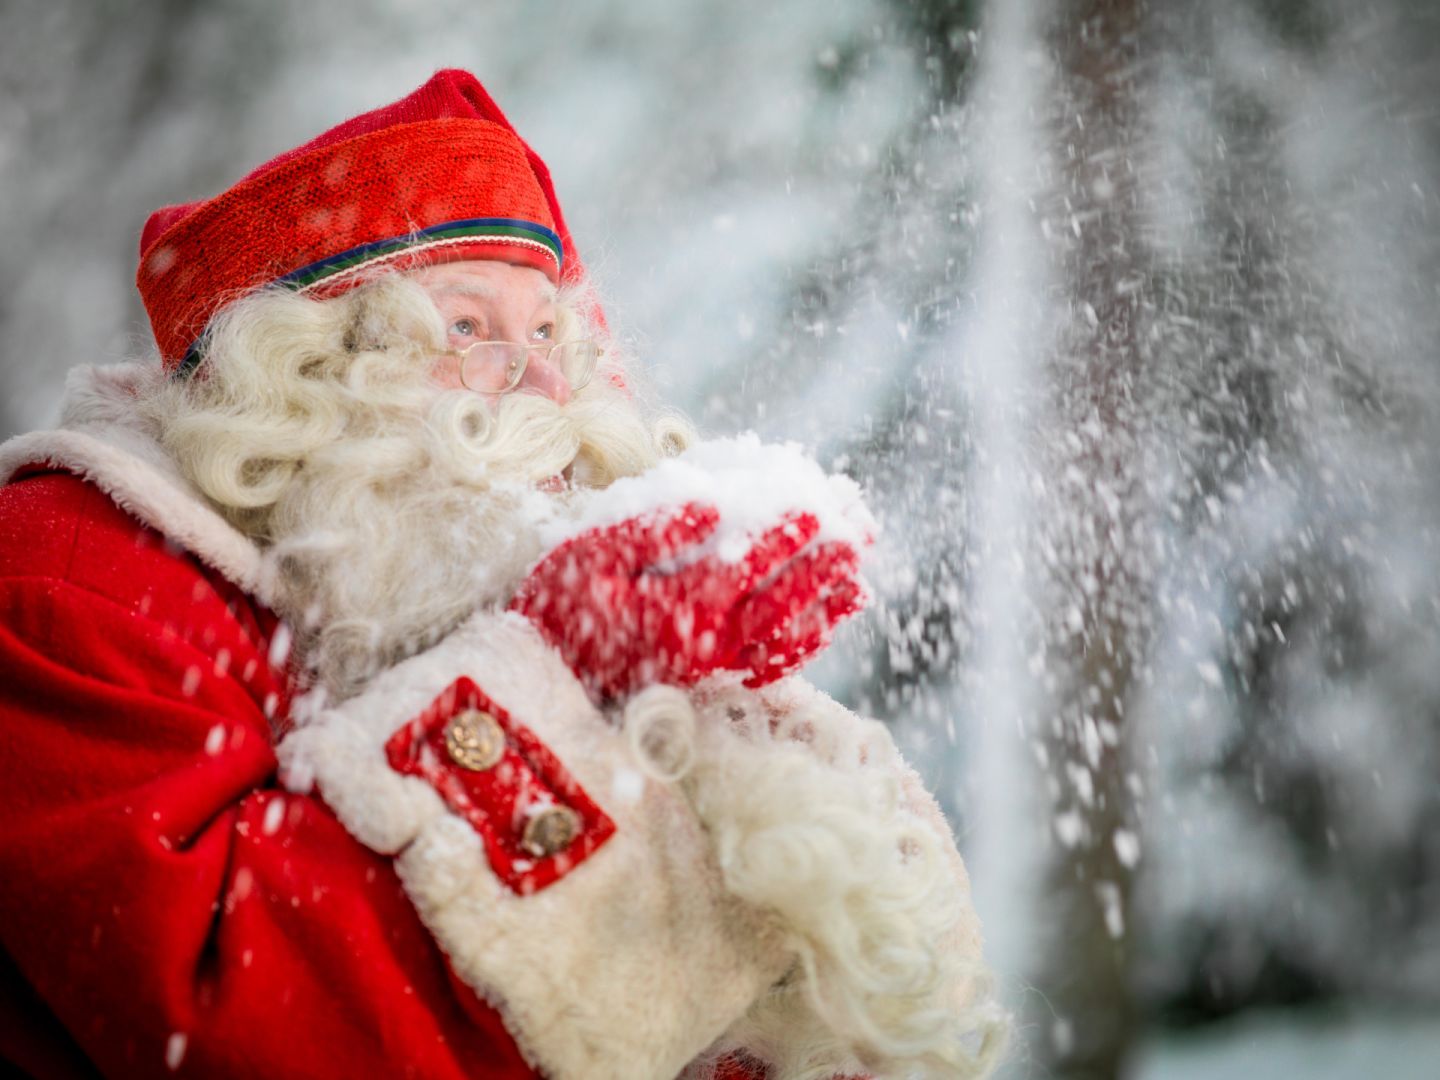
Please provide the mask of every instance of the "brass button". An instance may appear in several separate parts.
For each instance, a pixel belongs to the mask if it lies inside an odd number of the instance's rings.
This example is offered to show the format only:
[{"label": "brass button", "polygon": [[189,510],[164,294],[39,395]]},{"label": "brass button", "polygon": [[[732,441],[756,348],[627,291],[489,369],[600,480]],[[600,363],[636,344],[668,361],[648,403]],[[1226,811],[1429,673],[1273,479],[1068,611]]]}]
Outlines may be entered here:
[{"label": "brass button", "polygon": [[568,807],[551,806],[531,817],[524,829],[521,845],[526,852],[537,857],[543,857],[556,854],[569,846],[579,833],[581,823],[578,815]]},{"label": "brass button", "polygon": [[445,730],[445,745],[450,758],[460,767],[473,771],[484,771],[493,767],[502,759],[506,745],[504,731],[494,717],[488,713],[477,709],[466,709],[451,719]]}]

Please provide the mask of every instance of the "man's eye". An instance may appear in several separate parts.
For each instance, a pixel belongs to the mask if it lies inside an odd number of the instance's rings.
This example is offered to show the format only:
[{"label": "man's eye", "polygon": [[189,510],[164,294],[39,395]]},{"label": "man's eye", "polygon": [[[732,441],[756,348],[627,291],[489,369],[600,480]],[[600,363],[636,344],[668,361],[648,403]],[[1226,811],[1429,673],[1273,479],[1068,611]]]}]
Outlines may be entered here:
[{"label": "man's eye", "polygon": [[470,318],[463,318],[457,320],[450,325],[449,329],[449,333],[462,336],[475,336],[477,332],[476,324]]},{"label": "man's eye", "polygon": [[554,335],[554,327],[553,323],[546,323],[534,330],[531,337],[536,340],[551,340]]}]

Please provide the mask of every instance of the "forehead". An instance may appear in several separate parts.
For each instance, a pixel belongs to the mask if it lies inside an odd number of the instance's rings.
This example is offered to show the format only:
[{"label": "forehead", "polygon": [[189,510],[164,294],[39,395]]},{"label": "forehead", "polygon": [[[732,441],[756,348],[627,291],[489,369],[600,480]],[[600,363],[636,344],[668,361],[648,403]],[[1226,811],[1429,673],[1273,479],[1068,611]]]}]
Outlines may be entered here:
[{"label": "forehead", "polygon": [[556,289],[543,272],[538,269],[491,260],[468,260],[425,267],[412,271],[408,274],[437,298],[449,296],[475,297],[483,299],[529,302],[536,304],[554,301]]}]

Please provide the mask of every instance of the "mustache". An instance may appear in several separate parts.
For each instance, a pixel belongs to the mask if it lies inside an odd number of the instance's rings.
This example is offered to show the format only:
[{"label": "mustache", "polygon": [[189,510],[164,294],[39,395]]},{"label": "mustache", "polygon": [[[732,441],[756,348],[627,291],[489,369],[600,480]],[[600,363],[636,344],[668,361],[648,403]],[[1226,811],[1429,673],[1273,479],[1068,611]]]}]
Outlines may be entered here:
[{"label": "mustache", "polygon": [[584,417],[570,404],[562,406],[537,394],[508,394],[495,403],[467,390],[445,390],[436,398],[420,431],[413,433],[424,443],[429,461],[452,480],[482,484],[503,476],[513,482],[538,482],[561,472],[575,458],[584,440]]},{"label": "mustache", "polygon": [[590,390],[562,404],[534,393],[505,394],[496,404],[467,391],[446,391],[432,413],[432,425],[444,433],[446,444],[467,446],[473,466],[482,473],[522,483],[541,484],[561,475],[585,486],[604,486],[621,476],[644,470],[657,459],[657,442],[652,431],[643,423],[623,391],[607,388]]}]

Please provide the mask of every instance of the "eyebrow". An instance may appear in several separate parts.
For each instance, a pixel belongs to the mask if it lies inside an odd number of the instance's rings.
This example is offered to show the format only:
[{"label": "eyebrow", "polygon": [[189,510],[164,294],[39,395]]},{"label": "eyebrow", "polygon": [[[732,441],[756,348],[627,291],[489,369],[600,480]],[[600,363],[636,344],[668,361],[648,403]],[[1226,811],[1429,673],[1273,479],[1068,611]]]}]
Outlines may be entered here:
[{"label": "eyebrow", "polygon": [[444,296],[464,296],[490,299],[497,296],[497,291],[492,285],[476,282],[454,282],[432,287],[432,291],[437,295]]},{"label": "eyebrow", "polygon": [[[438,295],[475,297],[483,299],[495,299],[498,295],[498,290],[492,285],[482,282],[467,281],[446,283],[434,287],[433,291]],[[540,302],[554,302],[557,297],[557,289],[547,281],[539,292]]]}]

